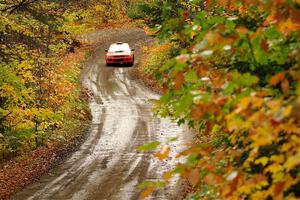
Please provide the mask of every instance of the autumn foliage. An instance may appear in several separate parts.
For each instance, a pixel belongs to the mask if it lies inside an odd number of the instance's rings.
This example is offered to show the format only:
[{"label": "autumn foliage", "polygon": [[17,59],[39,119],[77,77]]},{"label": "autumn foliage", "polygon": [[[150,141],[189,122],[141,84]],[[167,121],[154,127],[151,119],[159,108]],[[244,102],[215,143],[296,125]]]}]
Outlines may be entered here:
[{"label": "autumn foliage", "polygon": [[178,157],[187,156],[187,162],[179,164],[174,170],[168,173],[174,174],[178,173],[188,179],[193,188],[193,192],[187,197],[190,199],[300,199],[300,127],[299,123],[300,95],[300,2],[296,0],[287,1],[283,0],[269,1],[245,0],[234,0],[214,1],[210,0],[201,2],[191,1],[167,1],[148,4],[153,11],[148,16],[147,21],[157,32],[159,38],[169,41],[175,41],[182,46],[181,53],[163,65],[155,75],[162,87],[168,89],[156,105],[158,114],[171,117],[177,120],[179,124],[185,123],[197,131],[195,145],[178,155]]},{"label": "autumn foliage", "polygon": [[116,19],[124,19],[126,1],[107,0],[103,1],[76,1],[24,0],[20,1],[8,0],[0,2],[0,162],[28,152],[41,146],[54,142],[64,142],[74,136],[75,130],[89,117],[87,103],[79,81],[79,76],[82,64],[86,56],[84,52],[86,49],[82,48],[80,52],[76,52],[76,58],[71,54],[82,45],[75,38],[79,34]]}]

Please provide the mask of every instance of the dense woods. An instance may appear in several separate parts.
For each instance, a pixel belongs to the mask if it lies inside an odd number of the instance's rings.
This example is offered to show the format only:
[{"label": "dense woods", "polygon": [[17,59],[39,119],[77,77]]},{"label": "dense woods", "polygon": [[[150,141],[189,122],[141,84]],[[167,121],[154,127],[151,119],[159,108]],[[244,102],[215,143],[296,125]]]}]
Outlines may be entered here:
[{"label": "dense woods", "polygon": [[[147,59],[142,68],[145,74],[151,74],[163,88],[164,94],[157,103],[156,112],[162,116],[174,118],[179,124],[187,124],[196,131],[196,143],[177,157],[187,156],[187,162],[179,164],[176,168],[166,173],[162,183],[148,183],[148,188],[143,192],[146,197],[155,187],[165,185],[172,175],[179,174],[188,180],[192,189],[187,199],[300,199],[300,130],[299,121],[300,95],[300,65],[300,2],[296,0],[259,1],[253,0],[231,0],[215,1],[207,1],[154,1],[137,6],[141,12],[139,16],[145,19],[162,43],[155,48],[166,49],[166,44],[170,43],[174,46],[161,51],[150,51],[150,58],[162,58],[167,61],[162,65],[155,65],[155,59]],[[170,151],[165,147],[155,155],[162,160],[168,157]],[[145,145],[140,150],[151,150],[159,145],[159,142]]]},{"label": "dense woods", "polygon": [[75,39],[77,35],[94,28],[117,19],[124,19],[126,2],[110,0],[102,1],[85,0],[79,1],[22,0],[17,1],[9,0],[0,2],[0,69],[0,160],[20,155],[45,144],[50,141],[65,141],[72,133],[74,128],[80,126],[81,122],[88,118],[88,109],[79,82],[80,64],[68,65],[62,62],[64,56],[75,51],[81,45],[79,41]]}]

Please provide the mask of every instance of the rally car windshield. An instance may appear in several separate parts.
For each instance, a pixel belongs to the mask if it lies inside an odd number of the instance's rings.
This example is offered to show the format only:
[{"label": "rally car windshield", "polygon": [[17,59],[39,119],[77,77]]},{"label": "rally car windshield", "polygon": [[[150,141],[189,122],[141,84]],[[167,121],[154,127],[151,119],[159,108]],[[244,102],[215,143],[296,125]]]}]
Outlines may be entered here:
[{"label": "rally car windshield", "polygon": [[121,44],[115,44],[111,45],[108,51],[109,52],[115,53],[119,53],[130,52],[130,49],[128,45],[124,44],[120,45]]}]

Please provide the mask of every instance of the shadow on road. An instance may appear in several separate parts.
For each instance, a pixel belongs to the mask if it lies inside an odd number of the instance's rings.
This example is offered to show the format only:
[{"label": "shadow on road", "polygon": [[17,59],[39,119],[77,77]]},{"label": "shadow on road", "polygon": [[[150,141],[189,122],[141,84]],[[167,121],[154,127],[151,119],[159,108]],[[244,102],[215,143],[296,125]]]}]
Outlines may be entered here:
[{"label": "shadow on road", "polygon": [[106,67],[107,67],[110,68],[108,67],[117,68],[129,68],[134,66],[135,65],[123,64],[114,64],[112,65],[106,65]]}]

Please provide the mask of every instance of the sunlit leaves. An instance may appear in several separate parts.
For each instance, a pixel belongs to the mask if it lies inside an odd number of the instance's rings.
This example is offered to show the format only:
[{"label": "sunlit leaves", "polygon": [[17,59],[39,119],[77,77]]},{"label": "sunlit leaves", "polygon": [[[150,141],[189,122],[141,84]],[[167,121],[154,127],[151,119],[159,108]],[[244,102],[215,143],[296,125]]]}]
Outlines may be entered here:
[{"label": "sunlit leaves", "polygon": [[[300,108],[299,85],[299,55],[300,51],[299,28],[299,6],[297,1],[252,1],[205,1],[202,11],[195,12],[188,10],[193,16],[184,15],[180,17],[181,12],[176,12],[176,19],[172,20],[170,15],[165,16],[160,23],[159,35],[182,44],[182,54],[171,60],[163,67],[159,69],[160,76],[159,80],[164,85],[166,93],[158,103],[158,107],[163,111],[164,115],[178,119],[179,123],[186,122],[191,126],[199,130],[195,137],[197,142],[209,144],[212,148],[208,154],[200,148],[190,148],[177,156],[187,155],[186,164],[178,165],[175,171],[183,177],[187,178],[196,191],[192,198],[210,198],[208,191],[218,190],[221,199],[271,199],[299,198],[299,190],[295,189],[299,180],[299,129],[300,114],[296,114]],[[219,168],[211,166],[221,159],[227,161]],[[223,145],[212,145],[220,139],[229,142],[219,142]],[[217,156],[217,151],[224,151],[223,156]],[[169,2],[169,11],[176,5]],[[220,170],[226,175],[219,175]],[[216,186],[213,190],[210,185]],[[228,136],[225,140],[224,135]]]}]

